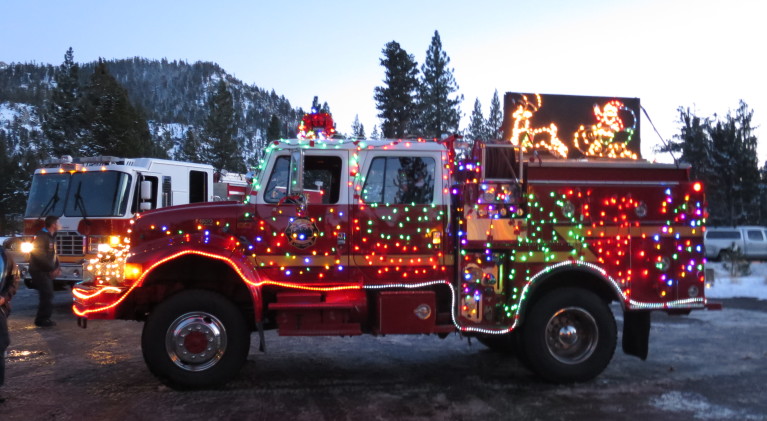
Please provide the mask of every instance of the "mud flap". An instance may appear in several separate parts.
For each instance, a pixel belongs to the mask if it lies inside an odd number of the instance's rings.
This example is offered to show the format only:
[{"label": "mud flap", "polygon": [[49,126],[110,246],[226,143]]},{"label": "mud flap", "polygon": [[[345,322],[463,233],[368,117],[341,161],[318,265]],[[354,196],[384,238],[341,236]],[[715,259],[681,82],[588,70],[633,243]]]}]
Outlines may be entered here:
[{"label": "mud flap", "polygon": [[624,326],[622,342],[623,351],[627,354],[636,356],[643,360],[647,359],[649,348],[649,335],[651,323],[650,311],[628,311],[624,313]]},{"label": "mud flap", "polygon": [[264,352],[266,351],[265,342],[265,337],[264,333],[263,324],[262,322],[257,322],[256,324],[259,335],[259,350],[260,352]]}]

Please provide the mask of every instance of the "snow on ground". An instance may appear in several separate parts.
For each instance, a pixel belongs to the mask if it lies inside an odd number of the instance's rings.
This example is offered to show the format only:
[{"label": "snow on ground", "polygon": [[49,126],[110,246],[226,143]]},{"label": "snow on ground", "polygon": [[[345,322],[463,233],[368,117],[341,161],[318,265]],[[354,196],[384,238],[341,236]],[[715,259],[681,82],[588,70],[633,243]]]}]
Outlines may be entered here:
[{"label": "snow on ground", "polygon": [[706,297],[711,298],[723,298],[750,297],[763,300],[767,300],[767,262],[750,262],[748,275],[733,276],[723,263],[715,262],[708,262],[705,268],[714,270],[714,282],[707,282]]}]

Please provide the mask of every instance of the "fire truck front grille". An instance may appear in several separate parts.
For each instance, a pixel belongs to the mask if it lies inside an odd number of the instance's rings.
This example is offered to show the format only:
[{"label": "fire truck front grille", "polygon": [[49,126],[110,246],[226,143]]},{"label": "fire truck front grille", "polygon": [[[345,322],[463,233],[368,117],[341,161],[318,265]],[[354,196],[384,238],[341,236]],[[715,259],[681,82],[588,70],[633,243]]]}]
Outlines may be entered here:
[{"label": "fire truck front grille", "polygon": [[58,232],[56,235],[56,241],[57,253],[62,256],[81,256],[85,254],[85,237],[75,232]]}]

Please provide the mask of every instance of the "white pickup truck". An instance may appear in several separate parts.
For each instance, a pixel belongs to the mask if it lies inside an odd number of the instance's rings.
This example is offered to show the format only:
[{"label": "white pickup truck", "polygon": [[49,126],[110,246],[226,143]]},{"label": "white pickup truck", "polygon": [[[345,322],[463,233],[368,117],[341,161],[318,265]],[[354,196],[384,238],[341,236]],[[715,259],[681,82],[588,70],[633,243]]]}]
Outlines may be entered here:
[{"label": "white pickup truck", "polygon": [[741,253],[744,258],[752,260],[767,259],[767,227],[761,226],[736,226],[734,227],[708,227],[705,233],[704,240],[705,254],[707,258],[717,260],[728,257],[734,251]]}]

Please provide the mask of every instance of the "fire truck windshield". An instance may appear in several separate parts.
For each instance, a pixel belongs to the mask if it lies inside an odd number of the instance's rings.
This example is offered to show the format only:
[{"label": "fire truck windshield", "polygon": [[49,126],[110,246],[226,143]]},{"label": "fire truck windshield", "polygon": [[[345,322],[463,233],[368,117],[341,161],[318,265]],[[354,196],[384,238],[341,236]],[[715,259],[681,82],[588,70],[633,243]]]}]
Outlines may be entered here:
[{"label": "fire truck windshield", "polygon": [[123,216],[127,208],[132,179],[129,174],[113,171],[101,171],[95,172],[40,174],[34,175],[25,214],[27,218],[43,217],[48,215],[82,217],[106,217]]}]

